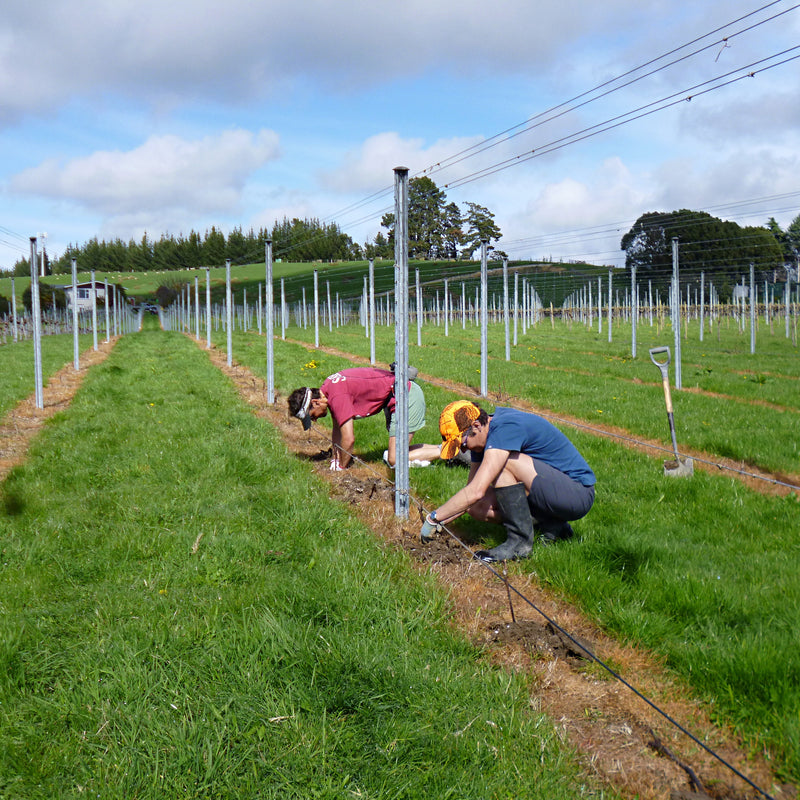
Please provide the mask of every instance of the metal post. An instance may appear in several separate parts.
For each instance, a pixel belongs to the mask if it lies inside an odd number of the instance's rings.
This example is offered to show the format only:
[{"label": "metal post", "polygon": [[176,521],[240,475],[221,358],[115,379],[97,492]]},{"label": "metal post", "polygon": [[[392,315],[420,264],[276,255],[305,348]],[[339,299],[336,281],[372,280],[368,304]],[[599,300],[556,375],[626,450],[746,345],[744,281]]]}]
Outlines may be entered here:
[{"label": "metal post", "polygon": [[227,365],[232,367],[232,339],[233,317],[233,311],[231,289],[231,260],[227,258],[226,263],[226,323],[227,345]]},{"label": "metal post", "polygon": [[211,298],[210,275],[210,268],[206,267],[206,329],[207,349],[211,349]]},{"label": "metal post", "polygon": [[315,346],[317,349],[319,346],[319,299],[318,276],[318,271],[314,269],[313,276],[314,302],[314,324]]},{"label": "metal post", "polygon": [[750,350],[751,354],[755,354],[756,346],[755,332],[756,326],[756,313],[755,309],[756,303],[756,293],[754,271],[754,265],[751,261],[750,266],[750,326],[751,330],[750,339]]},{"label": "metal post", "polygon": [[480,305],[481,345],[481,396],[485,398],[488,396],[488,282],[487,252],[488,246],[488,240],[481,240]]},{"label": "metal post", "polygon": [[284,278],[281,278],[281,337],[284,341],[286,337],[286,307]]},{"label": "metal post", "polygon": [[110,321],[109,298],[109,292],[107,276],[103,281],[104,285],[104,306],[105,326],[106,336],[105,341],[110,342]]},{"label": "metal post", "polygon": [[699,338],[700,342],[703,342],[704,336],[704,324],[705,320],[704,317],[705,295],[705,275],[704,271],[701,271],[700,300],[699,316],[700,332]]},{"label": "metal post", "polygon": [[79,347],[79,328],[77,282],[77,262],[76,258],[71,258],[72,296],[73,338],[74,362],[74,368],[76,372],[80,370]]},{"label": "metal post", "polygon": [[402,519],[407,519],[410,504],[409,491],[408,349],[408,168],[398,167],[394,169],[395,179],[395,275],[396,279],[395,294],[396,306],[395,323],[396,328],[395,343],[395,410],[396,434],[395,491],[395,515]]},{"label": "metal post", "polygon": [[14,342],[18,341],[19,332],[18,331],[18,323],[16,299],[15,288],[15,280],[13,276],[11,279],[11,292],[12,314],[13,340]]},{"label": "metal post", "polygon": [[375,287],[374,260],[370,258],[369,263],[369,326],[370,348],[370,364],[374,366],[376,359],[375,328],[376,317],[375,296]]},{"label": "metal post", "polygon": [[675,365],[675,385],[676,389],[682,389],[681,348],[681,328],[680,309],[681,301],[679,277],[679,251],[678,238],[673,236],[672,241],[673,279],[672,296],[672,319],[674,339]]},{"label": "metal post", "polygon": [[93,344],[94,351],[98,351],[98,333],[97,310],[96,285],[95,270],[91,270],[91,287],[92,309]]},{"label": "metal post", "polygon": [[608,339],[608,343],[612,342],[613,303],[612,296],[612,271],[608,270],[608,300],[607,317]]},{"label": "metal post", "polygon": [[266,268],[265,291],[264,295],[265,313],[266,355],[267,361],[267,403],[273,405],[275,401],[274,382],[274,319],[273,282],[272,239],[267,239],[265,243],[265,262]]},{"label": "metal post", "polygon": [[34,358],[35,386],[35,404],[38,409],[43,409],[43,388],[41,342],[41,315],[36,237],[30,237],[31,299],[33,324]]},{"label": "metal post", "polygon": [[510,362],[510,335],[509,302],[508,267],[508,259],[504,257],[503,262],[503,312],[504,322],[505,344],[505,360]]},{"label": "metal post", "polygon": [[449,286],[448,279],[445,277],[444,282],[443,311],[444,325],[444,333],[445,337],[449,337]]},{"label": "metal post", "polygon": [[417,344],[420,348],[422,345],[422,333],[423,302],[422,298],[420,280],[420,272],[418,267],[415,272],[416,292],[417,327]]},{"label": "metal post", "polygon": [[637,332],[638,310],[638,288],[636,280],[636,268],[634,264],[631,269],[631,313],[632,335],[632,343],[631,350],[632,358],[636,358],[637,352]]},{"label": "metal post", "polygon": [[515,271],[514,276],[513,314],[513,343],[516,348],[518,342],[518,314],[519,292],[519,273]]}]

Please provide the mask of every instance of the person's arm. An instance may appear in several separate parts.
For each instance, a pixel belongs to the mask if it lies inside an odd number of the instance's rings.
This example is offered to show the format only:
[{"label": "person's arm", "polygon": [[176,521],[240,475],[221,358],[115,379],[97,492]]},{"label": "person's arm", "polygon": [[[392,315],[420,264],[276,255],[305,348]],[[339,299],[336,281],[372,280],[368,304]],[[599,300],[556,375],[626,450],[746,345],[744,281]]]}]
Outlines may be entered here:
[{"label": "person's arm", "polygon": [[341,425],[334,418],[332,421],[332,433],[333,455],[335,459],[338,459],[338,464],[341,469],[347,468],[352,460],[350,453],[352,453],[355,441],[353,419],[351,418]]},{"label": "person's arm", "polygon": [[495,482],[505,466],[510,452],[498,449],[492,449],[484,452],[483,460],[474,472],[476,464],[472,464],[470,478],[465,487],[460,490],[436,510],[436,522],[444,524],[462,515],[475,503],[484,497],[487,491]]}]

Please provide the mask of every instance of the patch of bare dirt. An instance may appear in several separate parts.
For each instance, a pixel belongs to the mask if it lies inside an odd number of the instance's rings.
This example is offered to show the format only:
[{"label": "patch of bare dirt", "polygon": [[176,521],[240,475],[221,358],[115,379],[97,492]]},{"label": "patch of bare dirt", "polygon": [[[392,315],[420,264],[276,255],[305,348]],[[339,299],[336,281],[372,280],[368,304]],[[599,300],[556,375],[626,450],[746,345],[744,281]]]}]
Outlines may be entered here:
[{"label": "patch of bare dirt", "polygon": [[0,421],[0,482],[4,479],[11,469],[24,461],[30,442],[48,419],[58,412],[68,407],[90,368],[96,364],[101,363],[110,353],[119,337],[114,337],[108,342],[98,343],[98,350],[90,349],[79,355],[79,371],[75,370],[72,361],[63,367],[48,379],[47,385],[43,387],[43,409],[36,408],[35,392],[16,406]]},{"label": "patch of bare dirt", "polygon": [[[290,452],[317,465],[319,476],[328,482],[331,496],[345,503],[389,545],[404,550],[419,570],[434,574],[449,593],[453,625],[481,647],[493,662],[509,670],[524,672],[530,678],[532,707],[547,714],[581,756],[586,769],[627,797],[654,800],[709,797],[724,800],[749,800],[763,796],[654,710],[654,704],[776,800],[796,800],[796,788],[776,782],[765,754],[748,752],[730,731],[713,724],[707,710],[654,656],[610,638],[578,610],[539,582],[535,572],[525,573],[526,562],[514,563],[508,576],[473,559],[470,544],[445,533],[429,545],[420,544],[416,508],[405,523],[395,517],[392,473],[384,466],[359,463],[342,474],[328,471],[330,441],[318,431],[303,432],[297,421],[288,419],[284,398],[277,398],[274,406],[267,406],[265,382],[240,365],[227,367],[225,354],[211,349],[209,358],[235,382],[245,400],[280,431]],[[611,676],[586,651],[608,664],[629,686]]]}]

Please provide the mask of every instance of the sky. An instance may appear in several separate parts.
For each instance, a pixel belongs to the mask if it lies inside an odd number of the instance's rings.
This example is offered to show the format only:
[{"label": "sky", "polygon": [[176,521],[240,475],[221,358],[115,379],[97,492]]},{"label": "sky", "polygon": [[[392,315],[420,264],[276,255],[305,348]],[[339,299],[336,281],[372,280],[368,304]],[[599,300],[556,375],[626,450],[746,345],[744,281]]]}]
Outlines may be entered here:
[{"label": "sky", "polygon": [[334,223],[361,245],[375,238],[384,212],[393,210],[394,168],[407,166],[411,178],[427,174],[463,210],[472,202],[490,209],[504,237],[495,245],[514,259],[586,260],[611,266],[623,263],[618,241],[642,213],[690,208],[749,225],[763,225],[772,216],[785,228],[800,212],[800,8],[791,0],[558,0],[405,0],[401,3],[357,0],[259,0],[30,0],[5,4],[0,25],[0,271],[29,256],[31,236],[54,257],[92,238],[129,241],[197,231],[268,228],[285,217]]}]

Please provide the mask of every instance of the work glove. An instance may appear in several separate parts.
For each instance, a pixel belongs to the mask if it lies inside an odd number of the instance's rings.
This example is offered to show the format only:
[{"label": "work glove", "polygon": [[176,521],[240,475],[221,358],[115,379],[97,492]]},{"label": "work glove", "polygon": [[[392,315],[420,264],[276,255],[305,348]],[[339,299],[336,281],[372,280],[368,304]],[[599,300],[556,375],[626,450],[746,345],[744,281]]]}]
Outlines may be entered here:
[{"label": "work glove", "polygon": [[421,543],[426,544],[432,541],[435,535],[441,532],[442,528],[441,524],[431,518],[430,513],[423,522],[420,533]]}]

